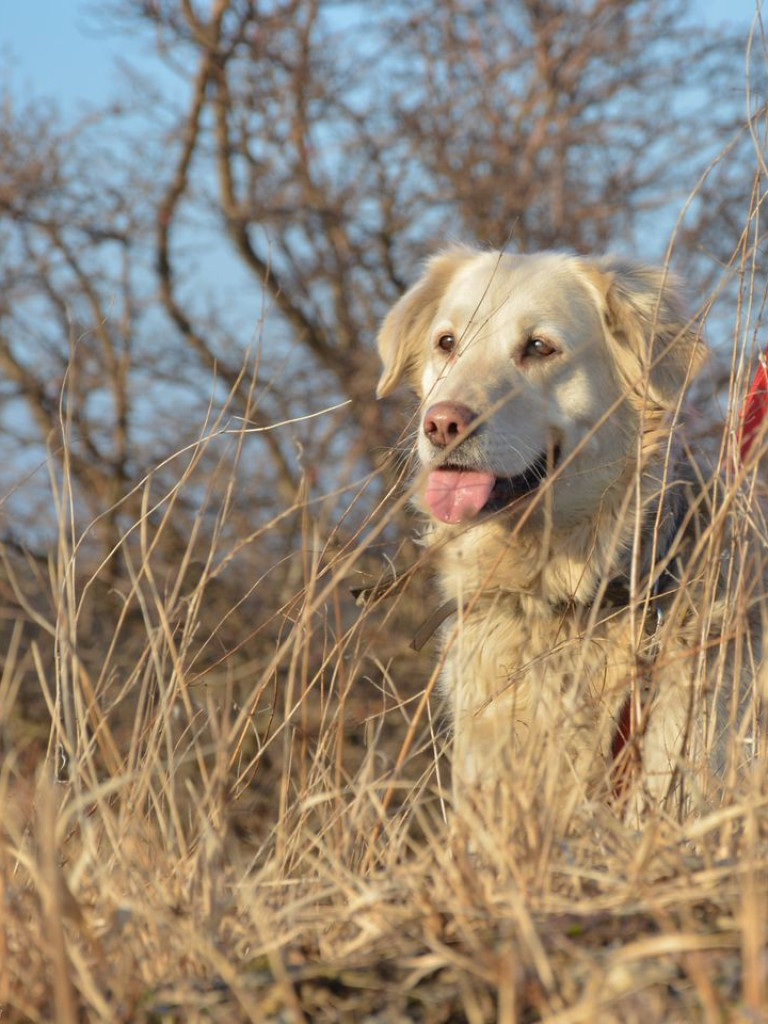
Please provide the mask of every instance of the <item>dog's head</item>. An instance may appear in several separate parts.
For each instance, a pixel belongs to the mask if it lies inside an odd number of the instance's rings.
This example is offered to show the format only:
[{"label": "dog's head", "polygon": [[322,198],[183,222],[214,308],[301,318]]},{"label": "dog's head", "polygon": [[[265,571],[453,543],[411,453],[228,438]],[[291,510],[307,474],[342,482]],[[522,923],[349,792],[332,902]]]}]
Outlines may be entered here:
[{"label": "dog's head", "polygon": [[384,397],[406,378],[422,400],[417,451],[428,476],[422,501],[433,516],[446,523],[464,522],[502,509],[516,513],[550,480],[553,512],[564,524],[592,511],[637,455],[638,436],[644,417],[658,420],[660,411],[675,407],[687,382],[702,361],[705,349],[664,271],[605,258],[591,260],[555,252],[521,256],[456,247],[430,259],[420,280],[402,297],[385,318],[377,341],[384,366],[377,393]]}]

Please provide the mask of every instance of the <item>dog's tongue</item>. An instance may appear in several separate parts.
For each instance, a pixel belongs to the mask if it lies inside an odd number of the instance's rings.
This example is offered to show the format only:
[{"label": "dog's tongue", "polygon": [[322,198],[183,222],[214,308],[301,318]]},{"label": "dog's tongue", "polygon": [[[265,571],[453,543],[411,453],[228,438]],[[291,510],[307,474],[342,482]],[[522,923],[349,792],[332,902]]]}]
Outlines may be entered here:
[{"label": "dog's tongue", "polygon": [[425,496],[426,503],[433,516],[444,522],[454,524],[473,517],[479,513],[489,499],[495,483],[495,476],[488,472],[456,470],[434,470],[429,474]]}]

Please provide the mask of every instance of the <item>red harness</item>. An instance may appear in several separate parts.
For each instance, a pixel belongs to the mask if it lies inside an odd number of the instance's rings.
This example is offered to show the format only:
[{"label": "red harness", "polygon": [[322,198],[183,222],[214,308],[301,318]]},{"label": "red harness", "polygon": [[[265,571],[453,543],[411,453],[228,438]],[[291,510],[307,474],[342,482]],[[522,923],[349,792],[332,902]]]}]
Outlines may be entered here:
[{"label": "red harness", "polygon": [[[743,463],[760,432],[768,411],[768,348],[765,354],[761,354],[755,375],[739,415],[739,425],[737,433],[739,462]],[[639,751],[636,744],[632,750],[628,749],[631,741],[638,731],[638,724],[634,720],[631,694],[621,707],[616,723],[616,728],[611,745],[611,756],[613,768],[613,798],[620,798],[625,790],[633,765],[639,763]]]},{"label": "red harness", "polygon": [[615,800],[620,798],[627,784],[631,770],[629,742],[633,733],[632,724],[632,698],[630,694],[626,699],[620,711],[615,731],[611,745],[612,771],[612,793]]},{"label": "red harness", "polygon": [[740,413],[740,424],[738,433],[740,461],[744,461],[759,431],[768,410],[768,367],[766,361],[768,350],[761,356],[753,381]]}]

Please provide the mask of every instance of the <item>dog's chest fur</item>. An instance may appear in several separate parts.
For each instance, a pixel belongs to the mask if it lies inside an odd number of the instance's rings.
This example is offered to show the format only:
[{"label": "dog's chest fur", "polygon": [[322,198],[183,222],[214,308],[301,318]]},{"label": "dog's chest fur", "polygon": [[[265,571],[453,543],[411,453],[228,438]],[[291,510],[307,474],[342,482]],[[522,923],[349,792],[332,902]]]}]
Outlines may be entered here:
[{"label": "dog's chest fur", "polygon": [[[621,537],[603,530],[601,521],[574,527],[560,537],[551,534],[544,545],[541,529],[506,531],[500,523],[476,524],[446,541],[445,530],[433,530],[426,542],[436,544],[440,583],[445,598],[456,600],[457,613],[443,625],[441,633],[443,661],[441,684],[454,727],[454,770],[462,782],[479,785],[505,777],[514,779],[534,763],[547,759],[567,778],[578,779],[584,796],[605,786],[618,721],[629,695],[638,695],[638,707],[648,683],[649,665],[655,674],[664,668],[653,659],[657,645],[666,639],[663,663],[671,665],[672,683],[665,683],[665,718],[650,757],[662,759],[684,725],[691,666],[684,653],[690,648],[679,607],[674,629],[656,629],[654,611],[628,600],[612,606],[605,591],[620,562],[619,554],[631,548],[634,519],[628,517]],[[606,518],[616,522],[616,509],[606,509]]]},{"label": "dog's chest fur", "polygon": [[[444,665],[440,681],[455,725],[456,769],[468,783],[499,777],[499,761],[523,765],[528,759],[559,750],[579,766],[579,776],[603,775],[617,720],[638,662],[632,642],[632,625],[625,610],[594,623],[589,609],[541,608],[521,610],[518,598],[500,593],[494,598],[481,598],[460,610],[456,617],[443,627]],[[635,627],[642,632],[642,623],[636,620]]]}]

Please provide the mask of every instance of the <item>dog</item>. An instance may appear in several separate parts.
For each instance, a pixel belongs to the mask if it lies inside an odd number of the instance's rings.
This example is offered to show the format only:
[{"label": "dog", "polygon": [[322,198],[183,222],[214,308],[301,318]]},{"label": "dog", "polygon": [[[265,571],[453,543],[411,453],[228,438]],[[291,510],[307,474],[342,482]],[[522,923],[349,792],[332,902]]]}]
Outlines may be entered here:
[{"label": "dog", "polygon": [[760,650],[761,568],[740,516],[734,531],[734,499],[713,474],[698,466],[684,440],[682,397],[708,352],[667,271],[608,256],[593,259],[559,252],[518,255],[454,246],[429,259],[422,275],[385,316],[377,340],[383,367],[377,393],[382,398],[407,381],[420,399],[414,503],[428,520],[422,540],[434,560],[440,591],[440,684],[452,723],[454,787],[457,797],[532,785],[572,808],[583,800],[605,799],[639,815],[658,805],[691,809],[754,753],[754,673]]}]

